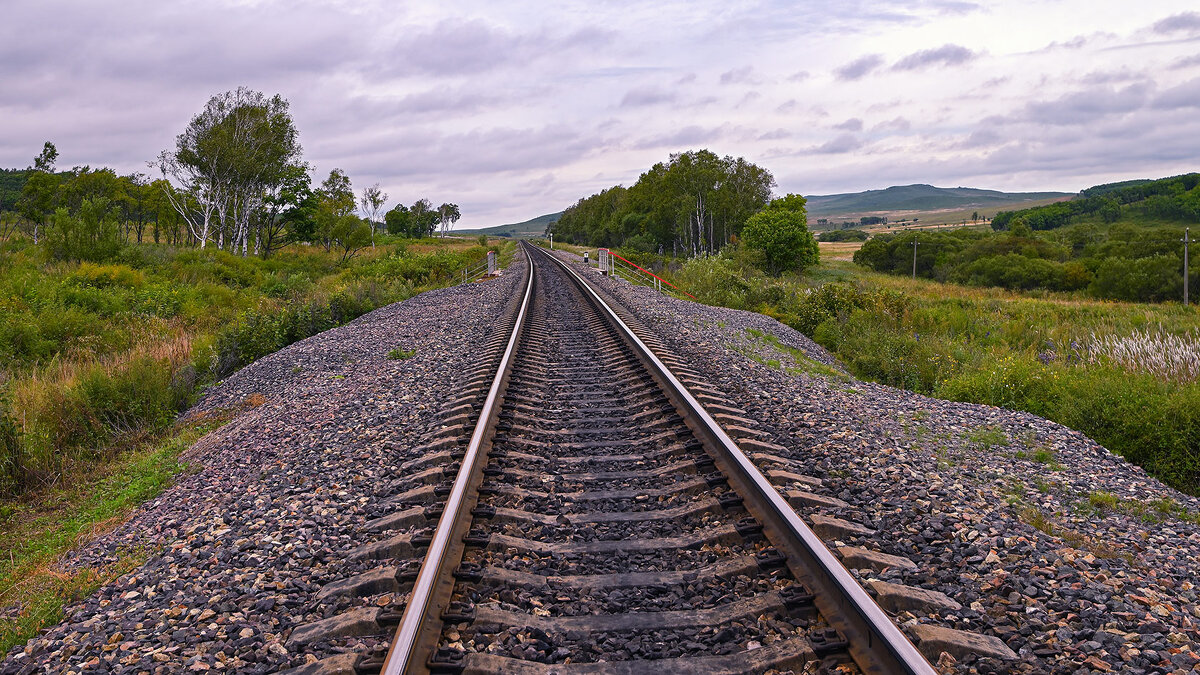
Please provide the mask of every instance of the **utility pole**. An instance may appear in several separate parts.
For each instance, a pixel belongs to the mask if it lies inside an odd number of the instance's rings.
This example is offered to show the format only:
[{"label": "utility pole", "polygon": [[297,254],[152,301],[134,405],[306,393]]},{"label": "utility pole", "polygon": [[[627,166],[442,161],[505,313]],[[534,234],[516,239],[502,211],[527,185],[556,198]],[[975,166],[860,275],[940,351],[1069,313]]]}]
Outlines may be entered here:
[{"label": "utility pole", "polygon": [[1190,228],[1185,228],[1185,233],[1183,239],[1181,240],[1184,244],[1183,271],[1184,282],[1183,293],[1183,303],[1185,307],[1189,305],[1189,261],[1188,250],[1190,241]]},{"label": "utility pole", "polygon": [[912,274],[912,278],[914,281],[916,277],[917,263],[917,248],[919,243],[914,236],[913,247],[913,261]]},{"label": "utility pole", "polygon": [[549,236],[550,249],[553,250],[553,233],[550,233]]}]

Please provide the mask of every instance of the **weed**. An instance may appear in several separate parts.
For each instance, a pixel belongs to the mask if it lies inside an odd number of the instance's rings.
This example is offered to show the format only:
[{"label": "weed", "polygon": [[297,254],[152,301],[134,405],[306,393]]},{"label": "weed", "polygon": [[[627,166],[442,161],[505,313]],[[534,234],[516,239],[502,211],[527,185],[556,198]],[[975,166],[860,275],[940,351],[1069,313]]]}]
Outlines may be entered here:
[{"label": "weed", "polygon": [[387,358],[391,360],[404,360],[410,358],[415,355],[416,351],[415,349],[410,350],[406,350],[400,347],[395,347],[387,353]]},{"label": "weed", "polygon": [[1001,428],[992,426],[979,427],[966,435],[968,441],[984,450],[990,450],[995,447],[1004,446],[1009,445],[1009,438]]}]

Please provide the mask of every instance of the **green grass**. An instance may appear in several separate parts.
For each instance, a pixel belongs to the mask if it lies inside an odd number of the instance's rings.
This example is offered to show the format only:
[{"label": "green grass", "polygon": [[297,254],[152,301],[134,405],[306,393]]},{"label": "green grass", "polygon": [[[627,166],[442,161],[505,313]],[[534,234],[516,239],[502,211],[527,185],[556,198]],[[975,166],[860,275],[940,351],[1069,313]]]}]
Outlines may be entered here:
[{"label": "green grass", "polygon": [[401,347],[395,347],[387,353],[387,358],[391,360],[404,360],[410,358],[416,354],[416,349],[406,350]]},{"label": "green grass", "polygon": [[1191,306],[1095,300],[1072,294],[1040,292],[1026,293],[958,285],[875,273],[843,261],[829,261],[805,272],[803,276],[766,277],[736,251],[699,260],[641,260],[707,304],[761,312],[810,336],[835,355],[854,376],[944,399],[986,404],[1034,413],[1080,431],[1177,489],[1200,496],[1200,384],[1165,381],[1148,372],[1129,370],[1102,359],[1088,358],[1087,345],[1094,335],[1127,336],[1136,330],[1159,329],[1177,335],[1200,330],[1200,312]]},{"label": "green grass", "polygon": [[[423,290],[455,283],[459,271],[488,253],[478,242],[458,239],[398,240],[381,236],[380,245],[345,263],[319,247],[291,246],[266,260],[209,249],[176,248],[148,244],[123,248],[115,258],[102,264],[53,262],[40,246],[20,237],[0,243],[0,439],[0,496],[39,490],[88,471],[143,434],[168,428],[177,413],[187,408],[203,386],[289,344],[347,322],[378,307],[407,298]],[[514,243],[493,247],[510,257]]]},{"label": "green grass", "polygon": [[[189,445],[227,420],[230,412],[178,426],[171,434],[137,445],[68,487],[41,492],[36,500],[22,499],[5,501],[0,507],[0,606],[20,608],[0,619],[0,654],[29,639],[41,629],[61,620],[63,607],[91,593],[101,585],[142,564],[148,551],[124,550],[117,564],[103,568],[85,567],[66,574],[53,568],[54,561],[76,546],[83,545],[118,525],[141,503],[155,497],[191,468],[179,457]],[[259,396],[246,405],[250,406],[262,402]]]},{"label": "green grass", "polygon": [[1006,433],[1001,429],[996,427],[986,426],[975,429],[968,433],[966,437],[968,441],[984,450],[990,450],[996,447],[1005,446],[1009,444],[1009,439]]}]

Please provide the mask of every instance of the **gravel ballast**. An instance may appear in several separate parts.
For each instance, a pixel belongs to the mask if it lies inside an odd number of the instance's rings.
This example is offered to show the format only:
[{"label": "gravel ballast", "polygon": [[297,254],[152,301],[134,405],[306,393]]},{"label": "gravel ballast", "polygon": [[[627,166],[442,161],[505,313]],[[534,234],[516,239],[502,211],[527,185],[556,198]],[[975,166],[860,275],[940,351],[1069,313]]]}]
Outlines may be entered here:
[{"label": "gravel ballast", "polygon": [[[916,624],[933,624],[1001,638],[1021,658],[1016,662],[945,654],[937,663],[943,672],[1089,673],[1190,673],[1200,670],[1200,609],[1196,587],[1200,565],[1200,501],[1171,489],[1078,432],[1034,415],[986,406],[944,401],[849,378],[826,351],[802,334],[763,315],[688,302],[602,276],[591,269],[588,278],[619,301],[688,363],[747,411],[805,473],[822,479],[821,494],[847,502],[846,508],[798,508],[803,516],[826,515],[862,524],[876,533],[826,541],[831,546],[852,545],[910,558],[916,569],[855,570],[862,582],[891,581],[945,593],[962,605],[962,610],[900,611],[895,620],[911,630]],[[761,331],[805,356],[798,358],[747,331]],[[578,257],[560,251],[559,257],[578,262]]]},{"label": "gravel ballast", "polygon": [[[361,543],[361,527],[402,480],[396,469],[437,425],[440,408],[452,397],[461,374],[474,363],[496,317],[506,310],[525,271],[520,257],[499,279],[432,291],[380,309],[263,358],[211,388],[190,414],[240,407],[245,411],[201,440],[184,455],[199,470],[138,509],[130,520],[62,561],[63,568],[107,564],[134,550],[148,556],[144,564],[66,610],[64,622],[11,651],[0,665],[0,672],[107,672],[152,673],[218,671],[272,672],[314,660],[314,647],[290,649],[285,640],[293,629],[345,609],[345,603],[318,602],[315,597],[322,586],[379,563],[348,563],[345,556]],[[407,359],[389,359],[386,353],[397,347],[416,352]],[[380,607],[403,602],[403,598],[373,598]],[[328,651],[364,645],[324,645]]]}]

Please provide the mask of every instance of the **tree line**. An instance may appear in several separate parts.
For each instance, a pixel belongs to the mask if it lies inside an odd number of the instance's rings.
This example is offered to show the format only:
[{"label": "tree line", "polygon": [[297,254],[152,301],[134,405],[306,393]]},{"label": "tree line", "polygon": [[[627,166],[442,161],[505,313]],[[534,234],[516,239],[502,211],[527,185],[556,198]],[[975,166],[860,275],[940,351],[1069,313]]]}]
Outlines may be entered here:
[{"label": "tree line", "polygon": [[313,167],[303,160],[297,130],[285,99],[242,88],[213,96],[176,139],[174,147],[162,152],[148,165],[159,174],[156,179],[139,172],[123,176],[108,168],[77,167],[57,172],[58,149],[49,140],[28,169],[0,171],[0,238],[21,231],[62,259],[104,259],[126,244],[150,238],[156,243],[204,248],[210,245],[245,256],[251,253],[265,257],[291,243],[308,242],[339,252],[344,260],[374,243],[379,232],[411,237],[431,236],[440,225],[443,236],[462,214],[453,202],[434,207],[428,199],[419,199],[410,206],[400,204],[383,214],[388,197],[377,184],[364,188],[357,198],[347,174],[337,167],[314,189],[312,182]]},{"label": "tree line", "polygon": [[[1091,297],[1140,302],[1157,302],[1181,299],[1183,282],[1182,227],[1146,227],[1123,222],[1108,226],[1092,223],[1079,223],[1047,232],[1036,232],[1020,219],[1006,232],[980,231],[967,228],[933,231],[910,231],[872,236],[854,255],[854,261],[879,272],[906,275],[912,273],[916,240],[916,275],[926,278],[978,286],[994,286],[1017,290],[1077,291]],[[1188,271],[1192,288],[1200,287],[1200,266],[1195,265]]]},{"label": "tree line", "polygon": [[671,154],[668,162],[655,164],[630,187],[618,185],[582,199],[568,209],[546,230],[561,240],[583,245],[618,247],[678,256],[693,256],[715,252],[738,237],[749,218],[768,204],[775,181],[770,172],[741,158],[720,157],[707,149]]},{"label": "tree line", "polygon": [[997,231],[1009,229],[1016,221],[1021,220],[1033,230],[1041,231],[1061,228],[1084,216],[1096,216],[1106,223],[1116,222],[1124,215],[1133,213],[1163,220],[1194,222],[1200,221],[1200,173],[1191,173],[1157,180],[1139,180],[1099,185],[1083,190],[1077,198],[1067,201],[1015,211],[1002,211],[992,219],[992,228]]}]

